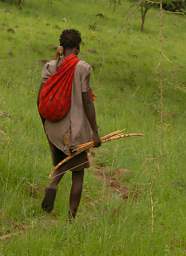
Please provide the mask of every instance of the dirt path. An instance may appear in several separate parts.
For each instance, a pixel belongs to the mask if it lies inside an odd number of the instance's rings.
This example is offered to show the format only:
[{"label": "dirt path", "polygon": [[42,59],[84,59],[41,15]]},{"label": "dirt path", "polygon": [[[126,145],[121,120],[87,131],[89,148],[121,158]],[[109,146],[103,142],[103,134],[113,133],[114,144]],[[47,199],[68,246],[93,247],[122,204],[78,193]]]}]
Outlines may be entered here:
[{"label": "dirt path", "polygon": [[112,175],[108,170],[108,167],[101,167],[97,166],[95,169],[94,173],[96,178],[104,183],[109,188],[114,192],[120,195],[122,199],[128,199],[131,194],[131,193],[128,188],[119,181],[119,178],[129,172],[129,170],[121,168],[112,171]]}]

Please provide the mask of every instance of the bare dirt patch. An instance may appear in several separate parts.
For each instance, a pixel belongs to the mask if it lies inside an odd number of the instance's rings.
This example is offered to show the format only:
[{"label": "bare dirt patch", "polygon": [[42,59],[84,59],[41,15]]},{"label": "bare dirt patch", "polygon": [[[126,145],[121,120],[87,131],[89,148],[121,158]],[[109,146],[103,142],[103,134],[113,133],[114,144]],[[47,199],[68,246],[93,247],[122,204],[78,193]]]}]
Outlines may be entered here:
[{"label": "bare dirt patch", "polygon": [[117,179],[123,175],[125,174],[123,173],[130,172],[126,169],[121,169],[123,168],[117,169],[115,170],[110,173],[108,172],[108,168],[104,167],[97,167],[95,170],[94,175],[95,173],[96,178],[100,180],[106,184],[106,186],[107,186],[112,189],[112,190],[120,195],[122,199],[128,199],[130,194],[131,194],[131,191],[129,191],[128,187],[122,184],[122,183]]}]

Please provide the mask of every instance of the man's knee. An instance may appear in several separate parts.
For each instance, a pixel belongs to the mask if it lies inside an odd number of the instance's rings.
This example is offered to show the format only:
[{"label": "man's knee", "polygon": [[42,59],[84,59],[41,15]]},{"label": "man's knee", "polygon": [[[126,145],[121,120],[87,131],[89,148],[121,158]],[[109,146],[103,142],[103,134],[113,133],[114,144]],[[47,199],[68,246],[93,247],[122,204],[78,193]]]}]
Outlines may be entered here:
[{"label": "man's knee", "polygon": [[84,169],[80,170],[76,170],[72,171],[72,176],[84,176]]}]

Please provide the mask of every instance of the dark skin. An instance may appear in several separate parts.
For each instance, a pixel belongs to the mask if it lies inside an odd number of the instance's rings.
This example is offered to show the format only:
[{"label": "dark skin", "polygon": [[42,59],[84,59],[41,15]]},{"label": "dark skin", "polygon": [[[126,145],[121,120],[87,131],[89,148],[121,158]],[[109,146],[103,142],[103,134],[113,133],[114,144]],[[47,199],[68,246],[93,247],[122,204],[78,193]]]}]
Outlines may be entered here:
[{"label": "dark skin", "polygon": [[[83,187],[84,170],[83,168],[80,170],[76,171],[76,169],[73,169],[72,174],[72,183],[69,202],[70,207],[69,210],[69,219],[75,218],[80,201]],[[46,190],[45,195],[45,196],[42,203],[42,207],[45,211],[50,212],[53,208],[55,197],[57,187],[65,172],[70,169],[70,163],[67,162],[66,164],[60,167],[52,178],[50,183]],[[96,114],[94,104],[93,102],[90,98],[88,93],[82,93],[82,98],[85,112],[88,120],[93,132],[93,139],[95,146],[95,147],[99,147],[101,145],[101,141],[98,133],[98,129],[96,121]],[[79,47],[71,49],[66,49],[64,50],[61,46],[57,48],[57,53],[56,51],[55,59],[59,60],[63,53],[64,57],[66,57],[70,54],[73,53],[77,55],[79,54]],[[90,76],[86,78],[87,84],[88,86],[89,84]],[[41,119],[44,124],[44,121],[42,117],[41,118]]]},{"label": "dark skin", "polygon": [[93,133],[93,138],[95,147],[99,147],[101,145],[101,141],[99,137],[97,124],[96,121],[96,115],[94,105],[88,94],[89,93],[82,93],[82,96],[84,107],[85,112],[88,120],[92,129]]}]

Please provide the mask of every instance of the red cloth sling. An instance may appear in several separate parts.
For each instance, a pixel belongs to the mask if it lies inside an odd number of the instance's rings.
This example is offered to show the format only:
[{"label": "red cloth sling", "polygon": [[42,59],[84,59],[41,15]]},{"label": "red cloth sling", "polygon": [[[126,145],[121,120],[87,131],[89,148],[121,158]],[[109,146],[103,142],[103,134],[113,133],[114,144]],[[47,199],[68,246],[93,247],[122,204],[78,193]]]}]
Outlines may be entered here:
[{"label": "red cloth sling", "polygon": [[79,60],[77,56],[73,54],[71,54],[65,58],[64,59],[61,64],[58,68],[55,74],[48,78],[48,79],[43,85],[39,93],[39,102],[38,109],[41,116],[46,119],[53,122],[58,121],[64,118],[69,111],[71,106],[72,83],[73,81],[74,76],[75,68]]}]

